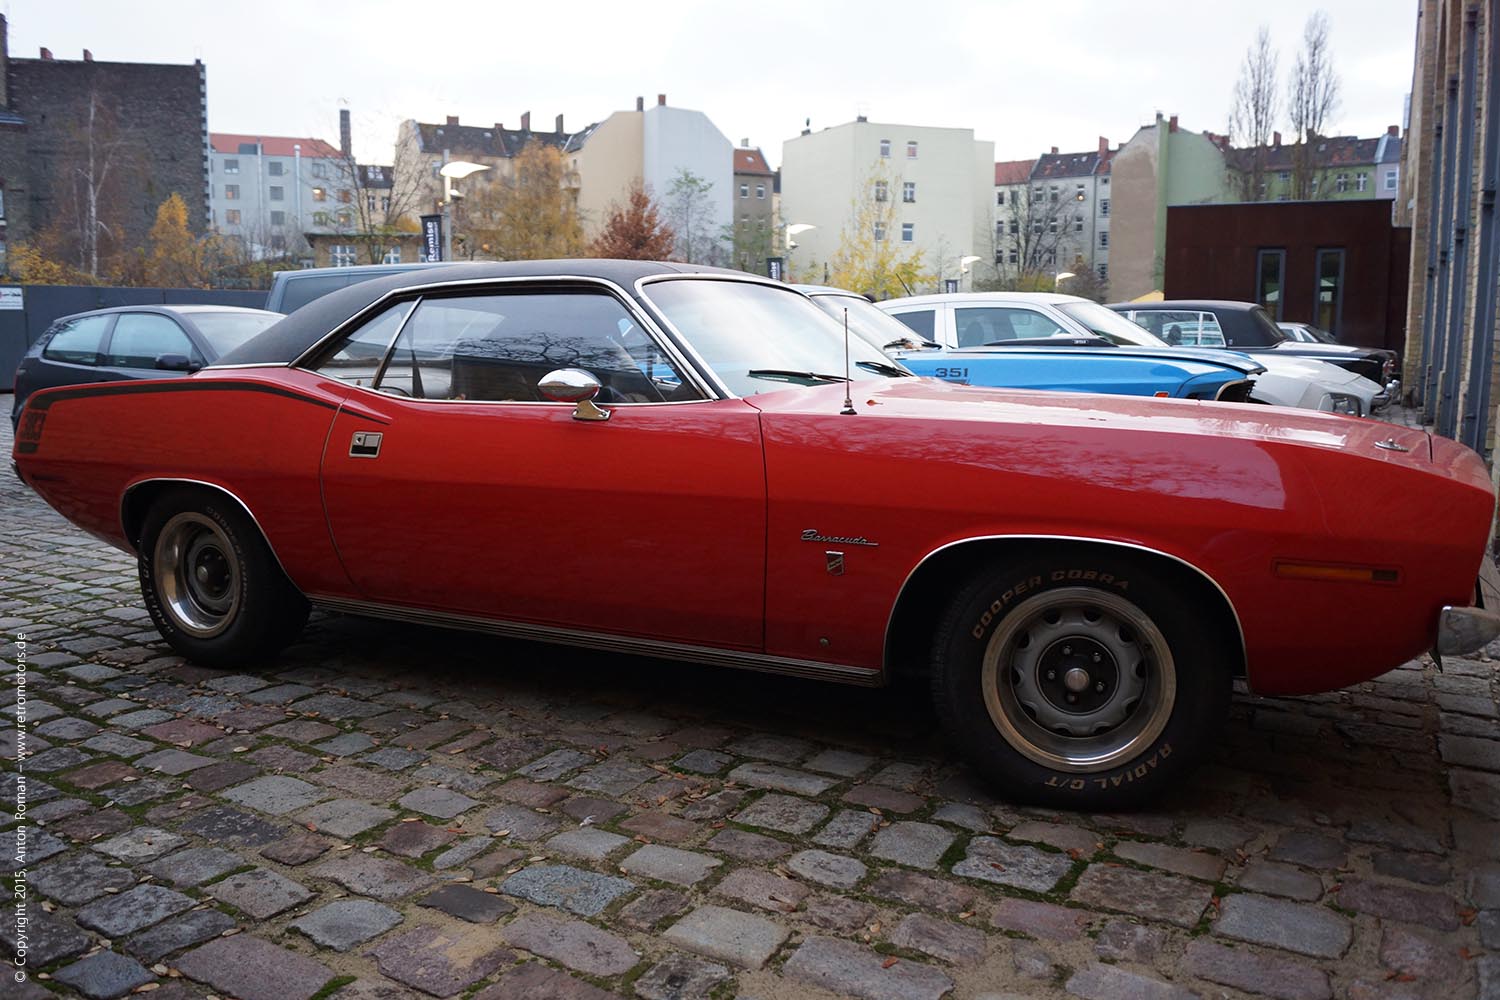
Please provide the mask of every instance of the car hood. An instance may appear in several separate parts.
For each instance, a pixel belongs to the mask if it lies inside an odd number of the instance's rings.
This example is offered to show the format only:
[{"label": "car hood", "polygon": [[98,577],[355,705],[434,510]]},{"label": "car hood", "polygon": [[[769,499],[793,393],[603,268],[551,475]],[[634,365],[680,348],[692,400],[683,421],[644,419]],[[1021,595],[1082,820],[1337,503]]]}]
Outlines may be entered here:
[{"label": "car hood", "polygon": [[1394,355],[1394,352],[1383,349],[1359,347],[1348,345],[1315,343],[1287,340],[1274,346],[1273,350],[1297,356],[1317,357],[1321,356],[1343,358]]},{"label": "car hood", "polygon": [[1256,359],[1261,362],[1269,373],[1316,383],[1325,390],[1345,392],[1366,388],[1359,383],[1367,383],[1376,391],[1380,390],[1378,386],[1356,373],[1332,363],[1315,358],[1271,353],[1257,354]]},{"label": "car hood", "polygon": [[1265,371],[1265,365],[1259,360],[1231,352],[1186,350],[1170,348],[1101,346],[1009,347],[1003,346],[953,349],[947,348],[892,351],[892,356],[903,362],[942,358],[971,360],[986,359],[1002,359],[1020,354],[1030,357],[1051,357],[1073,361],[1081,357],[1119,358],[1126,357],[1170,361],[1180,364],[1184,370],[1197,374],[1209,374],[1227,369],[1248,376]]},{"label": "car hood", "polygon": [[[1366,458],[1403,464],[1425,463],[1431,459],[1431,441],[1427,433],[1377,421],[1265,405],[974,387],[921,377],[856,382],[850,390],[857,416],[839,416],[845,393],[844,384],[777,391],[745,398],[764,413],[826,414],[830,420],[857,420],[862,413],[889,420],[946,421],[954,424],[951,433],[960,437],[968,432],[958,424],[1043,424],[1135,433],[1187,435],[1281,443],[1356,453]],[[1376,447],[1385,441],[1396,447]]]}]

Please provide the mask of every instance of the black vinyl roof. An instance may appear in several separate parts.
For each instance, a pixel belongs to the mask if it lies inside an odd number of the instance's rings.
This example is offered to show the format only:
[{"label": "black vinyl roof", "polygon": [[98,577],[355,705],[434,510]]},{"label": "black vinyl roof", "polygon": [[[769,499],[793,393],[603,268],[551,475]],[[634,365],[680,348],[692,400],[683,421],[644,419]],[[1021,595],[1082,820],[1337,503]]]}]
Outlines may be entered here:
[{"label": "black vinyl roof", "polygon": [[1115,310],[1152,311],[1177,310],[1196,310],[1205,311],[1216,310],[1234,312],[1247,312],[1259,307],[1257,303],[1229,300],[1195,299],[1171,299],[1145,302],[1125,302],[1108,304],[1108,308]]},{"label": "black vinyl roof", "polygon": [[608,280],[628,289],[640,278],[661,274],[702,273],[750,277],[743,272],[692,264],[628,260],[583,259],[503,262],[470,262],[409,270],[353,284],[315,299],[221,358],[215,366],[258,364],[290,364],[336,327],[390,291],[439,283],[524,277],[572,277]]}]

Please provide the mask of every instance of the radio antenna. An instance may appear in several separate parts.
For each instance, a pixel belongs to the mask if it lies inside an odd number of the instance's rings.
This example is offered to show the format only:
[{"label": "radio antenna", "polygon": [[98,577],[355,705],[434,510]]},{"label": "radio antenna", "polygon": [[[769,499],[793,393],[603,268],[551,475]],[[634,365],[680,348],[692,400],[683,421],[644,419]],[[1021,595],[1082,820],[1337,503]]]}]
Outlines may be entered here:
[{"label": "radio antenna", "polygon": [[853,408],[851,394],[852,382],[850,373],[848,313],[847,306],[843,311],[845,385],[846,391],[843,409],[840,411],[841,415],[856,415],[857,411]]}]

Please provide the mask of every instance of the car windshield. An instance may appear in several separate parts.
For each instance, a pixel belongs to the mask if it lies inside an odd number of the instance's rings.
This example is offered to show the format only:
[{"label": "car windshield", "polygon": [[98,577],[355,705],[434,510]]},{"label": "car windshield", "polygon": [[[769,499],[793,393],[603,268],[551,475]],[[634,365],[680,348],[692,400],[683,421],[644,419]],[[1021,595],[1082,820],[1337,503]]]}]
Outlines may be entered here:
[{"label": "car windshield", "polygon": [[1326,331],[1316,326],[1309,324],[1304,324],[1300,328],[1307,333],[1313,342],[1328,344],[1337,344],[1338,342],[1333,336]]},{"label": "car windshield", "polygon": [[249,312],[193,312],[188,318],[204,337],[216,358],[243,344],[282,318],[281,314]]},{"label": "car windshield", "polygon": [[1113,311],[1091,301],[1057,303],[1056,308],[1091,332],[1118,346],[1140,346],[1159,347],[1168,346],[1167,342]]},{"label": "car windshield", "polygon": [[918,344],[919,339],[908,327],[861,296],[840,294],[815,294],[811,296],[814,303],[837,322],[842,324],[844,312],[847,308],[850,331],[879,349],[885,350],[889,344],[899,346],[903,343]]},{"label": "car windshield", "polygon": [[[842,327],[800,293],[770,285],[738,281],[675,279],[645,284],[644,293],[730,390],[742,397],[794,385],[814,385],[844,380],[845,345]],[[848,338],[849,376],[857,381],[910,375],[860,336]]]}]

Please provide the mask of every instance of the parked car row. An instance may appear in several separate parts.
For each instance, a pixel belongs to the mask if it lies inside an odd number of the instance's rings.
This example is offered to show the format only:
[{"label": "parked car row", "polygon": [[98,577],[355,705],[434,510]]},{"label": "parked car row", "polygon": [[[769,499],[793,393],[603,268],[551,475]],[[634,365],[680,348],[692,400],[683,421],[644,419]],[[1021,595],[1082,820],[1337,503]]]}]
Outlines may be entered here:
[{"label": "parked car row", "polygon": [[956,307],[934,301],[920,335],[948,365],[1054,335],[1111,330],[1129,345],[1079,348],[1077,358],[1161,360],[1178,387],[1203,379],[1196,399],[1022,391],[918,377],[888,354],[873,313],[741,273],[676,263],[553,261],[422,269],[347,286],[322,296],[196,371],[129,369],[160,377],[36,388],[22,406],[13,455],[21,479],[72,522],[137,558],[146,609],[176,652],[206,666],[256,670],[297,637],[312,608],[863,685],[924,675],[944,732],[1007,797],[1093,811],[1124,809],[1171,788],[1219,742],[1235,679],[1266,695],[1326,691],[1374,677],[1425,651],[1461,655],[1500,636],[1500,578],[1487,550],[1497,498],[1484,462],[1458,443],[1399,426],[1332,413],[1221,401],[1230,386],[1267,375],[1239,354],[1131,342],[1093,312],[1058,301],[968,330]]}]

